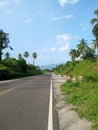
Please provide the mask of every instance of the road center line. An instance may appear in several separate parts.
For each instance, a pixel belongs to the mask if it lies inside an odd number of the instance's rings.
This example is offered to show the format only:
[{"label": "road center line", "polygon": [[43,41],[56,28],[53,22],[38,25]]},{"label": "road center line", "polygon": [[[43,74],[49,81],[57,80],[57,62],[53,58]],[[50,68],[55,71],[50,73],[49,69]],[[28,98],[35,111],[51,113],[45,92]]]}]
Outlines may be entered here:
[{"label": "road center line", "polygon": [[52,87],[52,78],[51,80],[50,93],[50,99],[49,104],[49,108],[48,121],[48,130],[53,130],[53,113],[52,106],[53,108],[52,98],[53,94]]},{"label": "road center line", "polygon": [[4,94],[16,88],[14,88],[13,86],[13,88],[6,90],[0,93],[0,95],[3,94]]}]

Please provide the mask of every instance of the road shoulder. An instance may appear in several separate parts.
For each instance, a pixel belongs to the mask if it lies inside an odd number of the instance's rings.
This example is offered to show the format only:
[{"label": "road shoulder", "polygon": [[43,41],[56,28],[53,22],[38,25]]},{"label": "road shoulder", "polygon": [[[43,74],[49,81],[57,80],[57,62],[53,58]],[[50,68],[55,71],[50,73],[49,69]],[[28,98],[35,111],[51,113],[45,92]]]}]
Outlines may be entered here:
[{"label": "road shoulder", "polygon": [[59,129],[62,130],[92,130],[91,125],[92,125],[91,122],[90,122],[85,119],[80,119],[78,115],[75,111],[72,110],[73,106],[74,105],[68,104],[64,101],[65,97],[61,92],[60,89],[60,85],[66,81],[67,80],[59,75],[54,75],[53,73],[53,82],[54,94],[56,102],[55,108],[56,108],[58,114],[59,124]]}]

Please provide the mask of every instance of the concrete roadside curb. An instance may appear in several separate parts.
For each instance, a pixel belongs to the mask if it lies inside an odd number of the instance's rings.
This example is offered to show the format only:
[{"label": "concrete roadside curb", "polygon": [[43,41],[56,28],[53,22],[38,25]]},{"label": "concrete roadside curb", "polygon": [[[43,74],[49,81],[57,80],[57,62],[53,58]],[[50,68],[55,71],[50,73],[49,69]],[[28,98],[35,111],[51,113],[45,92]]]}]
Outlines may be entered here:
[{"label": "concrete roadside curb", "polygon": [[72,110],[73,106],[74,105],[68,104],[66,103],[64,99],[65,99],[65,96],[61,93],[60,89],[60,85],[64,83],[64,81],[65,83],[67,79],[59,75],[52,74],[53,83],[53,87],[54,95],[56,102],[55,107],[57,111],[58,115],[59,123],[59,130],[92,130],[91,125],[93,124],[85,119],[80,119],[78,115],[75,111]]},{"label": "concrete roadside curb", "polygon": [[8,83],[13,82],[17,80],[20,80],[18,79],[11,79],[13,80],[8,80],[0,81],[0,84],[4,83]]}]

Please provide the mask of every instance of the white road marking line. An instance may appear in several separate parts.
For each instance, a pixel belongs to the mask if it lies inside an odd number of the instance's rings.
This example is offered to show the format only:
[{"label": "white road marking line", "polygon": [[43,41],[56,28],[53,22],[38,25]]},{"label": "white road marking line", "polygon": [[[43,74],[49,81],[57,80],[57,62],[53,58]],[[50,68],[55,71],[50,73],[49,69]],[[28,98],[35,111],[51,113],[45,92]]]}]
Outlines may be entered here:
[{"label": "white road marking line", "polygon": [[49,108],[48,121],[48,130],[53,130],[53,113],[52,106],[53,108],[52,98],[53,94],[52,87],[52,78],[51,80],[50,93],[50,99],[49,104]]}]

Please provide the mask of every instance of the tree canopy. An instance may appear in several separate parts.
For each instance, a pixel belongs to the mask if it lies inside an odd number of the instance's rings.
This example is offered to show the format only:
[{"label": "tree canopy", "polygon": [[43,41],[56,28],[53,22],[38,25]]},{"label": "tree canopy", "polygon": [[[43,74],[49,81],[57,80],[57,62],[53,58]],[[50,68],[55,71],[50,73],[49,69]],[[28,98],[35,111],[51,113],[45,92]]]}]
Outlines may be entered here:
[{"label": "tree canopy", "polygon": [[33,66],[35,61],[35,60],[37,57],[38,56],[36,52],[33,52],[32,56],[34,60],[33,61]]},{"label": "tree canopy", "polygon": [[4,32],[4,31],[0,29],[0,63],[2,60],[3,49],[7,48],[8,46],[11,50],[12,48],[13,47],[9,46],[9,41],[10,43],[9,39],[8,35],[9,37],[9,34]]}]

